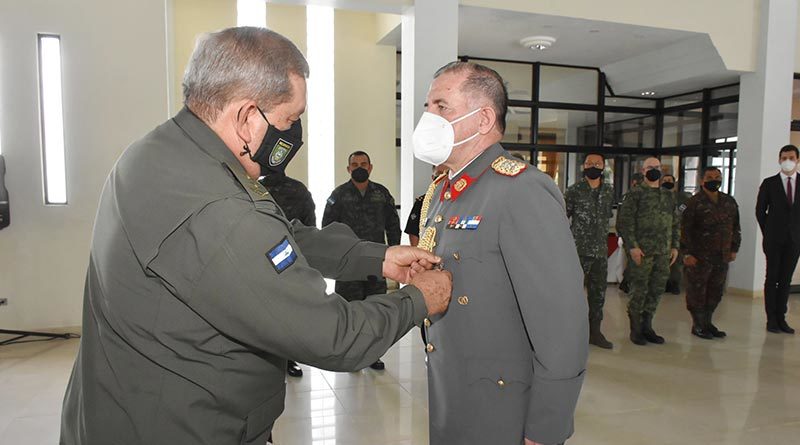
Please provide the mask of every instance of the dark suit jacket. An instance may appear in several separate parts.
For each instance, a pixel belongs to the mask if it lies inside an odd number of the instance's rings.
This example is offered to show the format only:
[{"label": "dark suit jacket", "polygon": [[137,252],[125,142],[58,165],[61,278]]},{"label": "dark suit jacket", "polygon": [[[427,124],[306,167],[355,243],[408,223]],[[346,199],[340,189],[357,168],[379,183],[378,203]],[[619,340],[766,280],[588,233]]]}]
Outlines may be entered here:
[{"label": "dark suit jacket", "polygon": [[794,204],[790,206],[787,200],[780,173],[763,180],[759,190],[756,207],[756,215],[763,237],[763,248],[775,247],[790,240],[796,245],[800,245],[800,199],[798,195],[800,188],[795,180],[794,189]]}]

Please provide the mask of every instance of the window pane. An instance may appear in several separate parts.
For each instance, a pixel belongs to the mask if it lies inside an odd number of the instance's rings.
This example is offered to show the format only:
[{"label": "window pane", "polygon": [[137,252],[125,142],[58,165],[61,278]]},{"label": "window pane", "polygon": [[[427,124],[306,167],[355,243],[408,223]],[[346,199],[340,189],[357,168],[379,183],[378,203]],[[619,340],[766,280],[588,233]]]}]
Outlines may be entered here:
[{"label": "window pane", "polygon": [[738,103],[731,103],[710,107],[709,124],[709,138],[711,141],[734,142],[728,139],[737,135],[738,113]]},{"label": "window pane", "polygon": [[671,147],[697,145],[701,143],[701,130],[702,112],[700,108],[690,110],[664,114],[663,147]]},{"label": "window pane", "polygon": [[506,130],[502,142],[531,144],[531,109],[520,107],[510,107],[506,116]]},{"label": "window pane", "polygon": [[689,94],[672,98],[664,99],[664,107],[666,108],[670,107],[702,102],[703,97],[702,92],[698,92]]},{"label": "window pane", "polygon": [[800,79],[793,79],[793,90],[792,113],[792,120],[800,120]]},{"label": "window pane", "polygon": [[614,113],[605,113],[604,132],[604,143],[614,147],[651,148],[655,147],[655,137],[656,117],[636,114]]},{"label": "window pane", "polygon": [[595,70],[541,65],[540,71],[540,101],[549,102],[558,102],[588,104],[597,104],[598,98],[597,94],[598,74]]},{"label": "window pane", "polygon": [[39,54],[40,96],[44,177],[45,204],[67,204],[64,130],[62,92],[61,51],[59,36],[51,35],[39,35]]},{"label": "window pane", "polygon": [[711,92],[711,98],[714,99],[726,97],[735,96],[739,94],[739,84],[732,86],[714,89]]},{"label": "window pane", "polygon": [[615,106],[634,107],[652,109],[656,107],[656,100],[621,97],[607,96],[605,99],[605,106]]},{"label": "window pane", "polygon": [[533,69],[533,64],[499,62],[493,61],[475,60],[474,62],[491,68],[498,72],[505,82],[508,94],[510,100],[532,100],[532,95]]},{"label": "window pane", "polygon": [[567,165],[567,152],[537,152],[537,168],[551,176],[562,192],[565,190]]},{"label": "window pane", "polygon": [[539,109],[538,144],[581,145],[597,145],[597,113],[588,111],[547,109]]},{"label": "window pane", "polygon": [[684,174],[683,183],[683,191],[694,193],[697,189],[700,159],[699,156],[684,156],[683,161]]}]

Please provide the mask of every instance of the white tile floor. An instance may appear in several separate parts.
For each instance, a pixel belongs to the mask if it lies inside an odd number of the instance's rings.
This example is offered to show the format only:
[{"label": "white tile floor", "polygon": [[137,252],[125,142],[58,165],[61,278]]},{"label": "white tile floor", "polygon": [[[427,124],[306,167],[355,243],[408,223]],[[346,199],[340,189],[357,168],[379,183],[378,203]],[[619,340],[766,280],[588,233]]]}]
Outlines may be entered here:
[{"label": "white tile floor", "polygon": [[[576,433],[568,445],[611,444],[800,444],[800,336],[767,334],[764,328],[763,301],[727,296],[718,312],[718,325],[730,334],[725,340],[705,341],[689,335],[690,322],[681,296],[664,295],[655,323],[656,329],[667,338],[667,345],[639,347],[627,342],[626,298],[609,286],[604,332],[616,343],[613,352],[591,348],[589,371],[577,410]],[[274,434],[277,445],[427,444],[427,388],[424,360],[419,334],[415,328],[385,355],[386,371],[378,372],[369,369],[354,373],[333,373],[305,367],[305,376],[299,379],[289,378],[285,412],[276,424]],[[61,400],[79,342],[57,340],[48,342],[0,346],[0,445],[57,444]],[[800,329],[799,297],[792,296],[790,322]]]}]

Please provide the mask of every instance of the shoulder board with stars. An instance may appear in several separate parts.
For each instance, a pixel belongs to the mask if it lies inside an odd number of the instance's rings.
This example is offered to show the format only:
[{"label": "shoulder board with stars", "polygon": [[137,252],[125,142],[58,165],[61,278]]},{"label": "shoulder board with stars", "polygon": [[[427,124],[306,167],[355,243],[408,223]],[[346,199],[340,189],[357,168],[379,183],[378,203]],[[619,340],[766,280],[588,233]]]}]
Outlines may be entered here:
[{"label": "shoulder board with stars", "polygon": [[527,168],[528,164],[515,159],[511,159],[501,156],[494,161],[491,166],[494,171],[502,175],[513,177],[517,176]]}]

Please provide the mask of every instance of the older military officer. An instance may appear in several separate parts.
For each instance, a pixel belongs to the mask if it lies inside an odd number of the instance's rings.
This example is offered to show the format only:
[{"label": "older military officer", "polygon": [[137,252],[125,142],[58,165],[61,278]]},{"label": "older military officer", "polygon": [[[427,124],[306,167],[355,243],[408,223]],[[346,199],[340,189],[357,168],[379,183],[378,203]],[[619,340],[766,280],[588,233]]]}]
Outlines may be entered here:
[{"label": "older military officer", "polygon": [[585,277],[589,310],[589,343],[605,349],[612,349],[613,345],[602,333],[600,327],[603,316],[603,309],[607,284],[608,264],[607,256],[608,222],[612,215],[613,195],[613,188],[602,181],[605,164],[604,155],[597,153],[588,153],[585,158],[583,166],[584,178],[568,188],[564,196],[567,216],[571,221],[571,228]]},{"label": "older military officer", "polygon": [[631,262],[627,265],[630,269],[631,293],[628,309],[630,324],[630,339],[634,344],[643,345],[650,343],[663,344],[665,340],[653,330],[652,323],[655,312],[669,276],[669,269],[678,256],[679,238],[679,218],[677,214],[674,194],[660,187],[661,169],[660,161],[653,156],[644,160],[643,171],[646,180],[638,187],[632,188],[625,196],[617,220],[617,229],[630,253]]},{"label": "older military officer", "polygon": [[427,108],[414,131],[414,156],[433,165],[443,164],[451,170],[430,186],[422,207],[420,247],[428,248],[443,258],[443,267],[453,273],[454,297],[447,314],[426,319],[431,445],[456,444],[504,445],[561,443],[573,434],[573,415],[583,380],[588,347],[587,305],[581,283],[582,271],[565,214],[562,196],[550,177],[513,157],[499,145],[505,126],[507,95],[502,79],[494,70],[473,63],[453,62],[437,71],[427,96]]},{"label": "older military officer", "polygon": [[[349,228],[335,223],[323,231],[289,222],[266,190],[256,181],[262,165],[284,166],[302,144],[299,118],[305,107],[307,63],[297,48],[284,37],[262,28],[231,28],[202,37],[193,53],[184,78],[185,109],[129,147],[114,166],[104,186],[96,218],[84,296],[83,337],[64,400],[60,443],[67,445],[148,444],[264,444],[284,406],[286,357],[331,370],[356,370],[372,362],[426,315],[442,312],[450,299],[448,274],[422,270],[435,258],[414,248],[392,248],[358,240]],[[390,295],[376,296],[368,302],[349,303],[337,295],[326,295],[322,276],[356,278],[382,274],[415,284]]]}]

